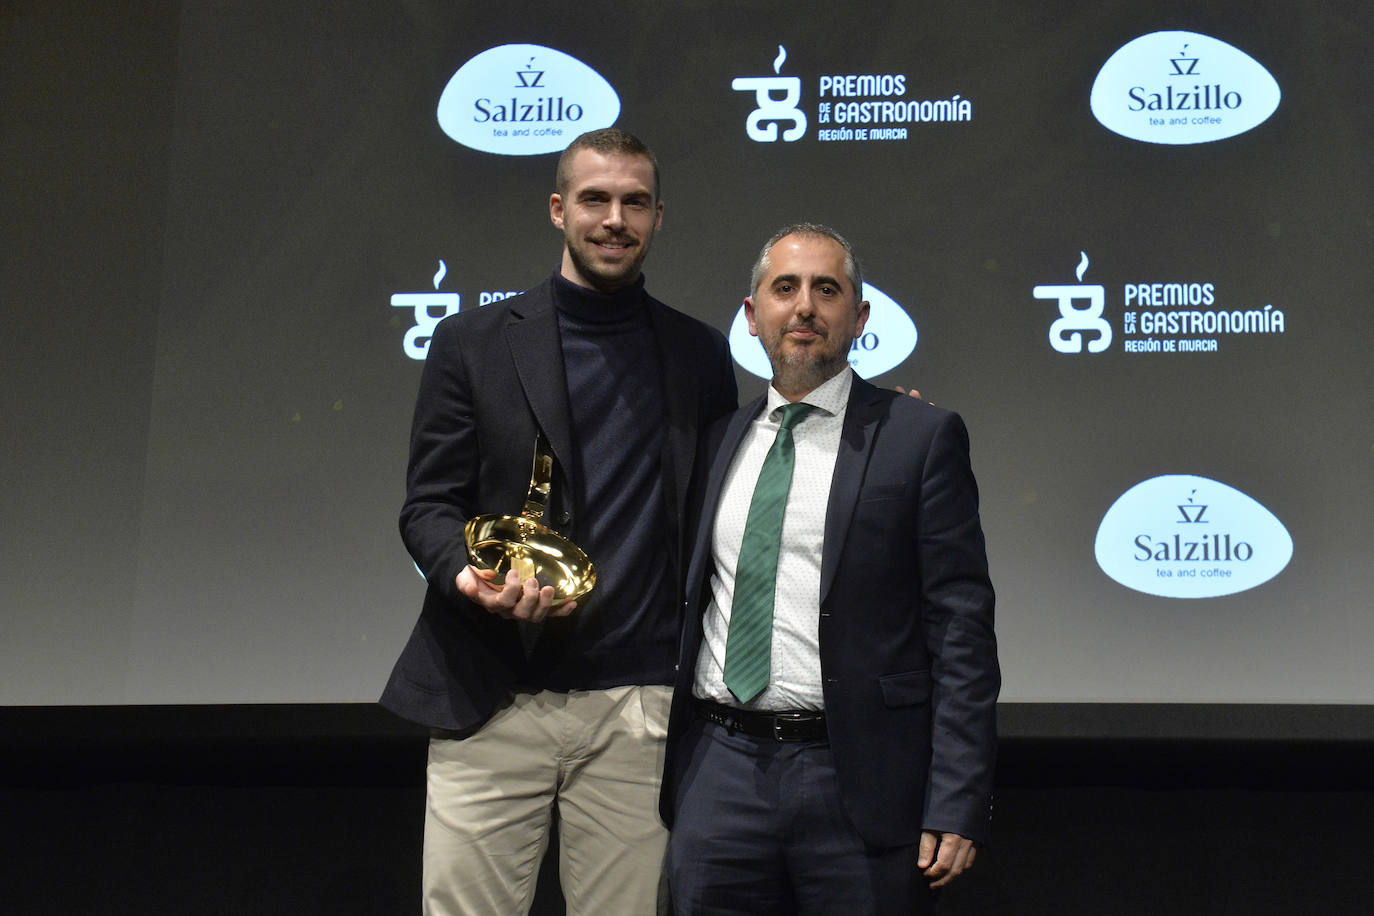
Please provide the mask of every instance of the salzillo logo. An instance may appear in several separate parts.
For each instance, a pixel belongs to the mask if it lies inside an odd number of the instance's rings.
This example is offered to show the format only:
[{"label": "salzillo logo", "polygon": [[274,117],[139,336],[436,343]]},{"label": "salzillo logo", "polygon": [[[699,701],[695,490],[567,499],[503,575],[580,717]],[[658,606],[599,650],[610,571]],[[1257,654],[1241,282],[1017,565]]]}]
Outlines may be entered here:
[{"label": "salzillo logo", "polygon": [[1101,68],[1091,89],[1090,108],[1101,124],[1116,133],[1134,140],[1164,144],[1189,144],[1209,142],[1232,137],[1258,126],[1274,113],[1282,96],[1279,86],[1267,70],[1247,54],[1222,41],[1198,33],[1183,31],[1161,31],[1138,37],[1117,50]]},{"label": "salzillo logo", "polygon": [[[1100,353],[1108,348],[1112,340],[1112,327],[1103,317],[1105,305],[1105,288],[1100,285],[1038,285],[1032,291],[1035,298],[1057,300],[1061,317],[1050,324],[1049,343],[1057,352],[1074,354],[1083,352],[1083,332],[1095,334],[1086,347],[1090,353]],[[1080,251],[1080,261],[1076,271],[1077,280],[1081,281],[1089,263],[1087,254]],[[1074,304],[1080,301],[1087,303],[1081,306]]]},{"label": "salzillo logo", "polygon": [[1281,522],[1265,507],[1242,492],[1218,481],[1194,475],[1165,475],[1145,480],[1125,492],[1108,510],[1099,527],[1095,543],[1096,562],[1105,574],[1124,586],[1147,594],[1171,598],[1202,598],[1229,595],[1256,587],[1280,574],[1292,557],[1293,541]]},{"label": "salzillo logo", "polygon": [[[738,77],[732,80],[732,89],[739,91],[754,91],[757,107],[749,116],[746,123],[746,134],[755,142],[775,142],[779,137],[778,122],[790,124],[787,130],[782,132],[781,139],[790,143],[799,139],[806,133],[807,117],[797,106],[801,99],[802,82],[799,77],[779,77]],[[786,49],[780,44],[773,64],[774,73],[778,75],[786,56]],[[781,97],[774,98],[775,91],[782,93]]]},{"label": "salzillo logo", "polygon": [[[863,335],[853,341],[848,362],[863,379],[871,378],[896,367],[914,351],[918,337],[917,328],[907,312],[897,303],[876,287],[863,283],[863,300],[870,302],[870,313]],[[750,334],[742,305],[731,326],[729,340],[733,358],[745,371],[769,381],[773,373],[767,355],[758,339]]]},{"label": "salzillo logo", "polygon": [[489,49],[470,59],[454,74],[441,94],[437,113],[439,125],[450,138],[473,149],[505,155],[535,155],[562,151],[579,133],[614,125],[620,111],[620,99],[609,83],[595,70],[573,57],[555,49],[529,44],[509,44]]}]

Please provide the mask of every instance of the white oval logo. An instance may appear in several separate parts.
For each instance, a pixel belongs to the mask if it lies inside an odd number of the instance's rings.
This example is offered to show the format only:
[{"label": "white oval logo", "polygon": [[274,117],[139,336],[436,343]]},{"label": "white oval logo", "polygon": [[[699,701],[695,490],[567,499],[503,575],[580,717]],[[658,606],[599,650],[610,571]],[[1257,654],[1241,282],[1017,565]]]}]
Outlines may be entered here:
[{"label": "white oval logo", "polygon": [[1233,594],[1259,586],[1279,574],[1291,559],[1294,544],[1287,530],[1268,509],[1241,491],[1214,480],[1194,475],[1165,475],[1148,479],[1127,490],[1108,510],[1099,527],[1095,543],[1096,561],[1103,572],[1124,586],[1147,594],[1172,598],[1205,598]]},{"label": "white oval logo", "polygon": [[1279,86],[1265,68],[1243,51],[1215,38],[1189,31],[1161,31],[1138,37],[1117,50],[1101,68],[1091,89],[1090,104],[1093,114],[1104,127],[1131,139],[1158,144],[1189,144],[1210,142],[1235,136],[1258,126],[1274,113],[1282,96]]},{"label": "white oval logo", "polygon": [[620,100],[614,89],[599,73],[576,58],[555,49],[531,44],[509,44],[489,49],[471,58],[454,74],[441,94],[437,112],[439,125],[448,136],[469,148],[505,155],[531,155],[560,152],[581,133],[614,125],[620,111]]},{"label": "white oval logo", "polygon": [[[896,302],[874,286],[863,283],[863,299],[870,303],[870,314],[863,333],[851,346],[849,362],[859,376],[867,379],[895,368],[915,350],[918,337],[917,328],[907,312]],[[758,338],[750,334],[747,320],[742,304],[731,326],[729,340],[733,358],[745,370],[765,380],[771,380],[773,372],[766,353]]]}]

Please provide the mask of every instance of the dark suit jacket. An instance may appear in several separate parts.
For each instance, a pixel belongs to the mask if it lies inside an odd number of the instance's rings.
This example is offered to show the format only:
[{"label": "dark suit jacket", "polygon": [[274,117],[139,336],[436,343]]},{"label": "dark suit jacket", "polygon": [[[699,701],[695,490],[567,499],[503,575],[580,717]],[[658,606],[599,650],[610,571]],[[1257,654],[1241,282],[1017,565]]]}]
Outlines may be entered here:
[{"label": "dark suit jacket", "polygon": [[[821,573],[819,644],[827,724],[844,806],[859,833],[873,846],[916,843],[922,829],[953,832],[982,843],[987,842],[995,752],[995,702],[1001,684],[993,628],[994,594],[989,578],[965,427],[958,415],[854,378],[828,503]],[[682,778],[681,737],[692,718],[691,687],[702,636],[702,614],[710,599],[711,541],[717,504],[728,468],[749,424],[763,406],[760,399],[715,425],[707,438],[709,469],[700,498],[702,508],[688,578],[684,636],[670,725],[661,814],[671,827],[676,786]]]},{"label": "dark suit jacket", "polygon": [[[580,484],[567,476],[573,436],[551,279],[521,295],[446,318],[436,327],[422,376],[412,428],[406,499],[399,519],[403,541],[429,583],[420,618],[391,675],[380,703],[403,717],[436,728],[470,733],[484,723],[516,682],[524,655],[519,625],[473,606],[456,588],[455,577],[467,561],[463,529],[469,517],[489,513],[518,514],[526,498],[537,432],[543,430],[556,459],[547,524],[577,542],[579,517],[595,508],[579,505]],[[681,566],[686,550],[680,526],[700,430],[737,405],[733,367],[723,335],[649,297],[648,312],[662,362],[667,417],[647,417],[643,422],[667,424],[661,468],[674,531],[669,533]]]}]

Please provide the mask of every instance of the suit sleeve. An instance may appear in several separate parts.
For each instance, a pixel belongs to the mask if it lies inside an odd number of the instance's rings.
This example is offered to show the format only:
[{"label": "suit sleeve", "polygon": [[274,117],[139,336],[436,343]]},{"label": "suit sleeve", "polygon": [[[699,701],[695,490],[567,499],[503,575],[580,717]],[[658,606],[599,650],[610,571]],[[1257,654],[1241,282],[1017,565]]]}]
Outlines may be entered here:
[{"label": "suit sleeve", "polygon": [[932,755],[923,822],[924,829],[958,834],[981,843],[987,843],[996,750],[996,701],[1001,681],[994,632],[994,593],[988,574],[985,546],[978,511],[978,490],[970,465],[968,433],[958,414],[946,414],[933,437],[922,477],[919,535],[922,575],[922,606],[926,642],[932,661]]},{"label": "suit sleeve", "polygon": [[719,369],[711,375],[713,383],[702,403],[702,412],[698,428],[703,431],[709,428],[713,422],[737,409],[738,405],[738,390],[735,377],[733,360],[728,343],[722,334],[712,329],[711,339],[715,349],[714,360]]},{"label": "suit sleeve", "polygon": [[454,322],[448,318],[437,326],[421,379],[411,430],[406,496],[400,516],[400,531],[408,552],[428,582],[449,600],[460,600],[454,579],[467,562],[463,528],[473,513],[479,474],[479,449],[471,385]]}]

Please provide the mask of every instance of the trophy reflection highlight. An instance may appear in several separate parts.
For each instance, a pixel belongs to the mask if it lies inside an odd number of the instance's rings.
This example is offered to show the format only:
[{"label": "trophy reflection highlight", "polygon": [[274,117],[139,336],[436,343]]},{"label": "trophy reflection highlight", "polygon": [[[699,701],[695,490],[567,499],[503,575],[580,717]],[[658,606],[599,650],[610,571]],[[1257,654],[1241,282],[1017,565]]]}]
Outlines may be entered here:
[{"label": "trophy reflection highlight", "polygon": [[493,569],[498,575],[488,584],[498,590],[503,587],[507,570],[514,569],[521,580],[535,577],[541,586],[554,587],[554,604],[561,604],[588,594],[596,583],[596,567],[583,551],[569,540],[543,524],[551,485],[553,458],[541,435],[536,441],[529,493],[520,515],[484,515],[473,518],[465,525],[465,540],[471,564],[479,570]]}]

